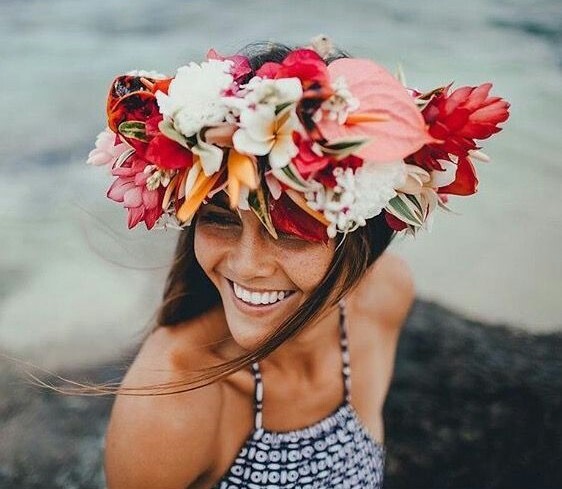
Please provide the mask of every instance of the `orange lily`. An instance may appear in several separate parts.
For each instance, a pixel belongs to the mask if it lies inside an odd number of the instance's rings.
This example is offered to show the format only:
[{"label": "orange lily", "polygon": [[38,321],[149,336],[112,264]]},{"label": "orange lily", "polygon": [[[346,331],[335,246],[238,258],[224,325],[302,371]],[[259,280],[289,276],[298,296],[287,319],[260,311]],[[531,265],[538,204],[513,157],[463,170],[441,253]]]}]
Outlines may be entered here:
[{"label": "orange lily", "polygon": [[245,185],[251,189],[257,188],[258,184],[257,171],[253,159],[249,156],[239,153],[235,150],[231,149],[228,156],[227,165],[228,171],[227,182],[230,206],[233,209],[237,207],[239,200],[241,185]]}]

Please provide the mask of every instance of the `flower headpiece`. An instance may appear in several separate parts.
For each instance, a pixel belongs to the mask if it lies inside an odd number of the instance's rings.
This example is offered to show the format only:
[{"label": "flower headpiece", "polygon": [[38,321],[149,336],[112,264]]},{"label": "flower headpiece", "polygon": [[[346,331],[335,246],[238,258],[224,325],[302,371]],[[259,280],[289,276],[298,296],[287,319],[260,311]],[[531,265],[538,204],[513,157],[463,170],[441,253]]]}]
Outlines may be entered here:
[{"label": "flower headpiece", "polygon": [[172,78],[153,72],[137,71],[116,78],[111,85],[107,103],[108,128],[99,135],[87,162],[97,165],[108,165],[115,180],[106,195],[128,209],[128,228],[143,221],[149,230],[158,222],[164,226],[188,226],[199,207],[219,191],[226,190],[231,208],[252,210],[275,239],[279,230],[312,241],[325,241],[339,233],[351,232],[382,211],[389,227],[415,235],[420,228],[429,229],[436,206],[447,210],[448,195],[469,195],[475,193],[478,183],[472,159],[488,160],[474,139],[485,139],[502,130],[496,125],[508,119],[509,102],[489,95],[492,83],[462,87],[450,92],[451,84],[424,93],[404,86],[403,81],[370,60],[342,58],[327,64],[315,49],[299,49],[290,53],[281,63],[267,62],[254,73],[247,58],[239,55],[223,57],[210,50],[205,61],[180,67]]}]

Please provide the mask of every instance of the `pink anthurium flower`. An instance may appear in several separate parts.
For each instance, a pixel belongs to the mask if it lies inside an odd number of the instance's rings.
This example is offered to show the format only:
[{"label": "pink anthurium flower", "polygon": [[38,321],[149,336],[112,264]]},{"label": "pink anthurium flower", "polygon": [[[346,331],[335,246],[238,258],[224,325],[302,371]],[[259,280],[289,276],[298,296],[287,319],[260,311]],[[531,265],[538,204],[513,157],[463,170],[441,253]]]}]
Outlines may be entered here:
[{"label": "pink anthurium flower", "polygon": [[366,143],[356,151],[355,155],[369,162],[386,162],[402,159],[433,140],[426,128],[425,122],[414,101],[402,84],[382,67],[369,60],[344,58],[332,62],[328,67],[332,83],[343,77],[352,96],[359,101],[359,107],[349,114],[345,122],[341,124],[332,118],[324,117],[317,124],[320,131],[329,144],[345,140],[357,140],[366,139]]}]

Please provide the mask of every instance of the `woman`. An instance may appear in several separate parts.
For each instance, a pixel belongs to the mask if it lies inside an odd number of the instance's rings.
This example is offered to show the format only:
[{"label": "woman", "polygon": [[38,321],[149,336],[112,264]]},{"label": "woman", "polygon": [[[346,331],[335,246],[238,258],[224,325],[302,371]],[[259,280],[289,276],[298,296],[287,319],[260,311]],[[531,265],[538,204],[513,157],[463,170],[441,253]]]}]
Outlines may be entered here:
[{"label": "woman", "polygon": [[[111,162],[116,180],[107,195],[128,207],[130,228],[143,220],[149,229],[160,219],[167,218],[182,228],[156,327],[144,341],[118,392],[107,433],[105,467],[109,489],[135,488],[340,487],[381,488],[385,455],[382,412],[391,379],[399,333],[415,295],[407,264],[385,250],[398,230],[426,227],[433,207],[446,203],[445,194],[463,193],[476,176],[465,171],[475,146],[465,132],[465,145],[441,139],[431,134],[432,124],[421,115],[450,99],[447,86],[426,95],[407,89],[371,61],[346,59],[323,39],[311,49],[292,49],[279,45],[253,45],[241,55],[223,58],[211,50],[207,64],[185,66],[172,80],[147,72],[135,72],[113,82],[108,103],[110,147],[103,147],[102,135],[89,161],[98,164]],[[465,101],[473,115],[486,106],[487,137],[499,129],[494,125],[507,118],[507,103],[486,97],[490,87],[481,86],[459,96],[453,111]],[[419,215],[395,199],[419,203]],[[482,117],[468,121],[481,129]],[[194,380],[189,374],[205,372]]]}]

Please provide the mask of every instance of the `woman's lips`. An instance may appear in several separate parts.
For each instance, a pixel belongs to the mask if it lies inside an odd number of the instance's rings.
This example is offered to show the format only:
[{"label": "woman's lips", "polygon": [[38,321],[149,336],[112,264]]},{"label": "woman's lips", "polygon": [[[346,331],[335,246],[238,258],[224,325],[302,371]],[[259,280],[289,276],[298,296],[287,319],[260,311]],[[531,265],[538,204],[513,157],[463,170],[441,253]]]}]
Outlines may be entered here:
[{"label": "woman's lips", "polygon": [[256,305],[245,302],[236,296],[234,290],[234,286],[232,281],[228,279],[225,279],[228,284],[229,289],[232,300],[238,309],[242,312],[248,314],[257,315],[261,315],[266,314],[274,310],[279,306],[284,304],[294,296],[296,295],[296,291],[294,291],[282,299],[272,304],[260,304]]}]

